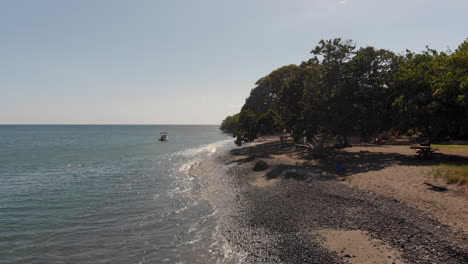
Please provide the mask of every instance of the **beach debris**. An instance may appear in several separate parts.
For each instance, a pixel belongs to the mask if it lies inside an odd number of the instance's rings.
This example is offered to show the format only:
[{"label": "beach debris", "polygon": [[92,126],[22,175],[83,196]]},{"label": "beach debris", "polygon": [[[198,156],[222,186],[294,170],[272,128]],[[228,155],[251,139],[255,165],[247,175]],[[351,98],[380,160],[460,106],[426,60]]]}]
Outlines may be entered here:
[{"label": "beach debris", "polygon": [[434,185],[430,183],[426,182],[423,183],[429,186],[431,187],[428,189],[439,192],[444,192],[448,190],[446,187]]},{"label": "beach debris", "polygon": [[335,167],[335,169],[337,172],[341,172],[345,170],[346,169],[342,166],[337,164]]},{"label": "beach debris", "polygon": [[260,160],[256,162],[253,168],[254,171],[262,171],[268,169],[269,165],[268,163],[262,160]]}]

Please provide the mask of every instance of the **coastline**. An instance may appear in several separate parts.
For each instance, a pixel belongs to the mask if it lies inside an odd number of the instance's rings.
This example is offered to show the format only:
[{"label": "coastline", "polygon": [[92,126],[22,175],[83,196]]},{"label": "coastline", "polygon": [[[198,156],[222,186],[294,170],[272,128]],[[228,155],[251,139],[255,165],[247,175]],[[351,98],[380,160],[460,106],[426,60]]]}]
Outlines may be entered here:
[{"label": "coastline", "polygon": [[[453,228],[407,201],[367,189],[357,187],[356,181],[348,183],[346,178],[352,176],[333,173],[330,162],[313,160],[306,161],[299,152],[290,147],[280,147],[278,142],[271,138],[267,138],[218,156],[216,161],[226,167],[222,179],[229,183],[220,185],[213,192],[219,211],[219,232],[233,253],[238,255],[243,263],[350,263],[428,263],[468,263],[466,236],[463,230]],[[253,167],[258,160],[266,161],[270,167],[263,171],[252,171]],[[384,164],[387,157],[379,152],[379,161]],[[381,171],[384,167],[377,167],[374,171]],[[203,170],[203,161],[198,168]],[[346,156],[337,158],[346,160]],[[225,191],[221,188],[232,188]],[[353,249],[356,244],[362,245]]]}]

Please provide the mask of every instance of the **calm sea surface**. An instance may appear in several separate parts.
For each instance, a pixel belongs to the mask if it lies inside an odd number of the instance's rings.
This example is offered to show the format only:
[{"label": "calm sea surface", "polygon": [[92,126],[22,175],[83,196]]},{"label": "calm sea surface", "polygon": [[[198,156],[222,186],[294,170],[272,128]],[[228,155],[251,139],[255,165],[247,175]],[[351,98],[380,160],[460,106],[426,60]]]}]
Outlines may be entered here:
[{"label": "calm sea surface", "polygon": [[[190,164],[214,157],[216,153],[232,148],[234,140],[220,132],[216,126],[77,126],[73,125],[29,126],[0,126],[0,263],[207,263],[226,262],[226,248],[216,231],[216,210],[209,201],[192,195],[200,185],[196,177],[189,174]],[[169,142],[158,142],[159,133],[164,131],[169,133]]]}]

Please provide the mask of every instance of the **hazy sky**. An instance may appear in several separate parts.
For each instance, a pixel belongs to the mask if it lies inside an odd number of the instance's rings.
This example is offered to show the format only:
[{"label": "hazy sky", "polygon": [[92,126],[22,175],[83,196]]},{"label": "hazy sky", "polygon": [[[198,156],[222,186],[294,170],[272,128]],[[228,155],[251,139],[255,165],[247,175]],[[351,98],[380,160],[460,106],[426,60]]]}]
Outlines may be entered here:
[{"label": "hazy sky", "polygon": [[48,123],[101,124],[218,124],[227,115],[238,111],[257,80],[282,65],[298,63],[309,58],[309,52],[319,40],[337,37],[354,39],[359,46],[370,45],[399,52],[409,49],[420,51],[427,45],[443,51],[448,47],[455,49],[468,35],[468,1],[394,0],[390,1],[366,0],[199,0],[195,1],[169,0],[88,0],[67,1],[63,0],[0,0],[0,123],[7,124],[23,123],[36,124]]}]

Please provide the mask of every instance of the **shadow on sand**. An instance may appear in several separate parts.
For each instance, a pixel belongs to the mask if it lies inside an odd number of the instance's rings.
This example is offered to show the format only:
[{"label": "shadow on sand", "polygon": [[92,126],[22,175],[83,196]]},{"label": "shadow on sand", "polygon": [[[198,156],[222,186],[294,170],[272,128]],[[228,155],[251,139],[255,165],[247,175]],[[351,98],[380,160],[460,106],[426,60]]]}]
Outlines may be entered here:
[{"label": "shadow on sand", "polygon": [[[366,151],[354,152],[348,152],[342,149],[327,148],[325,156],[321,158],[316,158],[312,157],[307,149],[303,148],[299,148],[291,142],[282,143],[275,141],[251,146],[247,146],[232,150],[231,153],[235,156],[249,156],[246,158],[234,161],[240,163],[251,162],[257,159],[271,159],[273,155],[285,155],[305,160],[307,161],[297,165],[293,165],[275,164],[265,175],[268,180],[274,179],[278,177],[291,178],[298,180],[314,179],[319,180],[330,180],[344,177],[359,173],[382,170],[387,167],[396,165],[405,166],[436,166],[442,164],[468,164],[468,158],[463,156],[451,155],[436,152],[430,160],[420,160],[414,155],[406,155],[395,153],[387,153]],[[337,171],[337,165],[345,169],[341,171]]]}]

